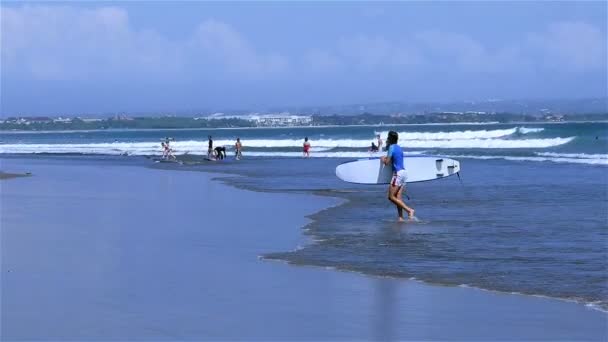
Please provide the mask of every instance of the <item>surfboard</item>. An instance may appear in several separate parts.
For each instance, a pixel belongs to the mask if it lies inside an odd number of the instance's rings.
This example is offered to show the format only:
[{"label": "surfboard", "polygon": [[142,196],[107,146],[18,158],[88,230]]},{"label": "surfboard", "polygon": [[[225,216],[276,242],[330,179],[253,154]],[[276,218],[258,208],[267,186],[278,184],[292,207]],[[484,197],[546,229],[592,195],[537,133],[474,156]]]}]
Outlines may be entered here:
[{"label": "surfboard", "polygon": [[[362,184],[386,184],[390,183],[392,176],[392,171],[391,166],[382,164],[380,158],[368,158],[344,163],[336,166],[336,176],[340,179],[346,182]],[[457,173],[461,170],[459,161],[453,159],[438,157],[404,157],[404,162],[407,173],[407,183],[428,181],[448,177]]]}]

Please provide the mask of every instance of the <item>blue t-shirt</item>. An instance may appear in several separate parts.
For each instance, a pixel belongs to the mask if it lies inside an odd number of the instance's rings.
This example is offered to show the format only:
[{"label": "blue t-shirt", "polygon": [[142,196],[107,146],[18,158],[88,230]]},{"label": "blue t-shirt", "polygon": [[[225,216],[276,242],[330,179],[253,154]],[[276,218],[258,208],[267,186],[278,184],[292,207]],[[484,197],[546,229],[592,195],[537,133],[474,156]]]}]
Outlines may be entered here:
[{"label": "blue t-shirt", "polygon": [[392,164],[392,168],[393,172],[397,172],[401,170],[404,170],[404,163],[403,152],[401,148],[398,144],[391,144],[388,150],[387,157],[391,158]]}]

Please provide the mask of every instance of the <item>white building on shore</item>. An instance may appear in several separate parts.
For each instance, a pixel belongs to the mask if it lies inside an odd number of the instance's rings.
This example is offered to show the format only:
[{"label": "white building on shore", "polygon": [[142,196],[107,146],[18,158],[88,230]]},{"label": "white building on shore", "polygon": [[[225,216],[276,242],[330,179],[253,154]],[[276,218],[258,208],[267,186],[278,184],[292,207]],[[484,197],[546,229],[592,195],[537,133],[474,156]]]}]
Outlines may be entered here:
[{"label": "white building on shore", "polygon": [[312,116],[296,115],[292,115],[289,113],[267,114],[261,114],[255,113],[247,115],[227,115],[223,113],[215,113],[205,117],[198,117],[194,120],[207,119],[207,120],[228,119],[240,119],[252,122],[259,127],[283,127],[304,126],[308,126],[312,124]]},{"label": "white building on shore", "polygon": [[267,127],[278,127],[301,126],[309,126],[312,122],[312,116],[291,115],[288,113],[282,113],[280,114],[256,115],[250,116],[249,121],[255,122],[256,126]]}]

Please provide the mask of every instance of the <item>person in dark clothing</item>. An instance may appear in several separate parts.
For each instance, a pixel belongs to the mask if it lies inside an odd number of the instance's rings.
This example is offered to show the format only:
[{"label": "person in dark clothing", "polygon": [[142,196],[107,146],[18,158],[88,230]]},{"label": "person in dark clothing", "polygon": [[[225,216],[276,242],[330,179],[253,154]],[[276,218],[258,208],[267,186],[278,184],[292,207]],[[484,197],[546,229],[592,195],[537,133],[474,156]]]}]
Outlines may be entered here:
[{"label": "person in dark clothing", "polygon": [[214,150],[215,150],[216,158],[217,159],[222,160],[224,159],[226,155],[226,151],[225,147],[221,146],[217,146]]},{"label": "person in dark clothing", "polygon": [[208,139],[208,158],[212,158],[210,157],[212,156],[214,151],[213,146],[213,141],[211,136],[209,134]]}]

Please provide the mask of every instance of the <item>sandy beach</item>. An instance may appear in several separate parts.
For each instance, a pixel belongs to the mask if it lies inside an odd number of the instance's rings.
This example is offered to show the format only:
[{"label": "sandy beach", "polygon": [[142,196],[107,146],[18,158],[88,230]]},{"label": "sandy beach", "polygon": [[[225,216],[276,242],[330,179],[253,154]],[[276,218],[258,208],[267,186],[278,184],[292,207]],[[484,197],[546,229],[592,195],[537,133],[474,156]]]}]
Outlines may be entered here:
[{"label": "sandy beach", "polygon": [[470,288],[435,286],[407,280],[376,277],[315,267],[304,267],[259,259],[260,254],[291,250],[308,243],[300,228],[308,222],[306,216],[337,204],[338,199],[298,194],[264,193],[242,190],[212,180],[214,174],[153,169],[131,164],[92,160],[15,159],[1,161],[12,169],[29,170],[37,176],[10,180],[1,184],[0,203],[2,287],[1,308],[1,340],[8,340],[442,340],[607,340],[608,334],[605,313],[578,304],[545,298],[489,292]]}]

